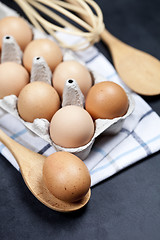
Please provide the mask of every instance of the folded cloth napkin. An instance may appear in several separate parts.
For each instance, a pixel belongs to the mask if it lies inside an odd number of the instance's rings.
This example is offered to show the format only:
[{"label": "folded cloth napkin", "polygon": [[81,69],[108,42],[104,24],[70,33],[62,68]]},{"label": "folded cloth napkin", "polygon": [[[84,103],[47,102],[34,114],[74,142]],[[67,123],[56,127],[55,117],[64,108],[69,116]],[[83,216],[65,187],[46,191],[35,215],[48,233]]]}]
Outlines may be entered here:
[{"label": "folded cloth napkin", "polygon": [[[85,50],[74,53],[80,59],[85,62],[87,67],[100,74],[108,80],[115,82],[121,85],[125,90],[130,92],[135,102],[135,111],[126,119],[120,132],[113,136],[102,135],[97,138],[88,157],[84,161],[90,171],[91,177],[91,186],[95,185],[101,181],[111,176],[130,165],[156,152],[160,149],[160,118],[142,98],[127,88],[120,78],[112,65],[96,47],[92,46]],[[7,112],[0,108],[0,128],[6,132],[11,137],[26,147],[36,152],[38,152],[47,156],[56,151],[54,147],[50,145],[45,141],[26,128],[20,121]],[[0,153],[19,171],[19,166],[14,158],[7,148],[0,142]],[[69,37],[61,33],[58,33],[60,38],[61,37],[70,43],[80,41],[80,38],[69,36]],[[13,10],[8,15],[14,14]],[[10,10],[8,7],[7,9],[8,13]]]}]

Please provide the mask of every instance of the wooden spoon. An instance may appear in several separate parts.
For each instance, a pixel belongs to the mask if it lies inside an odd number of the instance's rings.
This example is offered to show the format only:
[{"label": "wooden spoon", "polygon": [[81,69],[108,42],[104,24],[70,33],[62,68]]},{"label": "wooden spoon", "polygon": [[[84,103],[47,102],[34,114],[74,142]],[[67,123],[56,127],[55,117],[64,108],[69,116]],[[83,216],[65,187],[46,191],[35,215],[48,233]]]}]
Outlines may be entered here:
[{"label": "wooden spoon", "polygon": [[20,167],[21,173],[25,182],[29,189],[37,199],[43,203],[43,204],[52,209],[61,212],[69,212],[77,210],[81,208],[85,205],[86,205],[90,198],[91,193],[90,189],[83,199],[77,202],[71,203],[65,202],[58,199],[51,194],[46,187],[43,181],[42,171],[43,167],[44,159],[45,161],[46,157],[37,153],[34,152],[28,149],[16,142],[5,134],[1,129],[0,131],[0,140],[11,152],[15,158]]},{"label": "wooden spoon", "polygon": [[105,29],[102,33],[101,36],[102,41],[106,44],[107,44],[110,50],[112,57],[114,65],[119,75],[126,85],[136,92],[143,95],[156,95],[160,94],[160,61],[154,57],[149,54],[142,51],[134,48],[124,43],[115,37]]},{"label": "wooden spoon", "polygon": [[[156,95],[160,94],[160,61],[154,57],[149,54],[142,51],[134,48],[124,43],[115,37],[106,29],[100,35],[101,40],[107,45],[110,51],[114,65],[120,77],[129,88],[138,93],[144,95]],[[92,25],[92,22],[90,17],[83,14],[79,14],[80,17],[89,24]],[[81,5],[73,0],[65,0],[74,5],[81,7]]]}]

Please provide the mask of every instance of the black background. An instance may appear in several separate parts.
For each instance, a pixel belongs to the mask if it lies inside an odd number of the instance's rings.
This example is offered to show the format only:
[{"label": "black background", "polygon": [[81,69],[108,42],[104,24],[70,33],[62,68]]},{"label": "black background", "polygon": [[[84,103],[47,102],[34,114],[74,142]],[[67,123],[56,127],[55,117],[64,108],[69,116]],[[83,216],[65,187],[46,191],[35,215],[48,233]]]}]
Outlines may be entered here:
[{"label": "black background", "polygon": [[[79,211],[65,214],[53,211],[40,203],[30,192],[24,183],[20,173],[12,167],[10,163],[0,156],[0,240],[8,240],[43,239],[47,240],[54,239],[93,239],[97,240],[101,239],[112,240],[130,240],[135,239],[156,240],[160,240],[160,154],[159,152],[135,164],[92,188],[92,196],[88,205]],[[160,4],[159,0],[101,0],[97,2],[100,6],[103,12],[106,28],[114,35],[123,41],[135,47],[151,54],[160,60]],[[160,116],[160,102],[159,95],[155,97],[143,97]],[[107,47],[100,42],[97,46],[110,61],[111,59]],[[12,1],[1,1],[4,3],[21,13],[19,7]]]}]

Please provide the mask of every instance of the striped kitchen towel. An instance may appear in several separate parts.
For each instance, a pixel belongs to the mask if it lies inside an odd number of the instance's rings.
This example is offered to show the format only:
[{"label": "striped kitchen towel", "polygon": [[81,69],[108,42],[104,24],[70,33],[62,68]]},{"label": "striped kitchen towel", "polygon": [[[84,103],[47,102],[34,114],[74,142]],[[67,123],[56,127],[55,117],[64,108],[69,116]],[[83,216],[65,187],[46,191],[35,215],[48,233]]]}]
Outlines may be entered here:
[{"label": "striped kitchen towel", "polygon": [[[125,88],[125,90],[130,92],[135,102],[135,111],[126,119],[120,132],[113,136],[102,135],[97,138],[88,157],[84,161],[90,171],[91,177],[91,185],[93,186],[105,179],[111,176],[130,165],[160,150],[160,118],[140,96],[128,89],[119,77],[113,66],[95,46],[93,46],[83,51],[75,52],[78,58],[85,62],[90,69],[100,74],[108,80],[118,83]],[[0,108],[0,128],[4,131],[11,137],[28,148],[36,152],[38,152],[47,156],[56,151],[53,147],[25,127],[20,121]],[[0,153],[19,171],[19,166],[10,152],[1,142],[0,145]],[[69,37],[59,32],[59,37],[65,38],[69,43],[79,41],[79,38],[69,36]],[[9,14],[12,15],[13,11]],[[10,11],[9,7],[7,10]]]}]

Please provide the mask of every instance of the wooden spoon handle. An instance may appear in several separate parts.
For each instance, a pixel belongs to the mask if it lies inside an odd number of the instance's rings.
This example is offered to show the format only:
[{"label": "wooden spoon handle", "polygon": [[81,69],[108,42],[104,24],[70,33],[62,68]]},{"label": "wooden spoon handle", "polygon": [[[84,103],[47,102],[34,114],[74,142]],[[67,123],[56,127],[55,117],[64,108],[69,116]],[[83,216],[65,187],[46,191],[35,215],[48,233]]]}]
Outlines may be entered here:
[{"label": "wooden spoon handle", "polygon": [[17,156],[17,151],[18,153],[22,151],[23,153],[23,151],[21,147],[23,147],[18,143],[12,139],[8,136],[0,129],[0,140],[10,151],[16,159],[16,161],[18,157],[19,159],[19,153]]},{"label": "wooden spoon handle", "polygon": [[115,63],[115,59],[114,55],[116,55],[116,58],[119,58],[124,55],[124,50],[126,53],[126,47],[130,49],[131,47],[126,44],[114,36],[106,29],[103,29],[105,30],[101,33],[100,37],[101,39],[104,43],[109,49],[111,53],[113,62]]},{"label": "wooden spoon handle", "polygon": [[[39,157],[37,161],[37,153],[34,152],[29,149],[28,149],[14,140],[12,139],[8,136],[0,129],[0,141],[7,147],[14,157],[18,164],[21,170],[24,174],[27,171],[29,167],[33,167],[37,162],[38,161],[44,161],[45,157],[44,156],[39,154]],[[29,158],[32,161],[28,161]],[[33,158],[33,162],[32,160]]]},{"label": "wooden spoon handle", "polygon": [[101,33],[100,37],[101,35],[101,40],[108,46],[110,46],[111,43],[119,41],[121,40],[119,40],[115,37],[106,29]]}]

